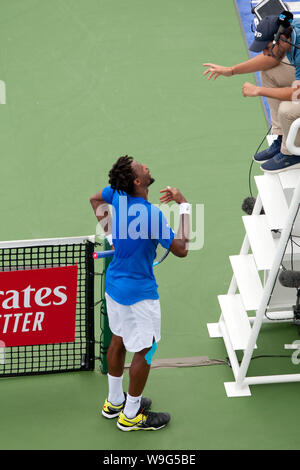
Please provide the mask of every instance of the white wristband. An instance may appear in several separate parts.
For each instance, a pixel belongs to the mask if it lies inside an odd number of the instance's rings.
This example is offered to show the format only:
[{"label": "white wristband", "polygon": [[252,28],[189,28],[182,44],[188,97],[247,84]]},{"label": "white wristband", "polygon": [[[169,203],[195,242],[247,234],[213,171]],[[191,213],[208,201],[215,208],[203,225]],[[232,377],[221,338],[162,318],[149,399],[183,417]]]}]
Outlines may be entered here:
[{"label": "white wristband", "polygon": [[112,236],[112,234],[107,234],[109,235],[105,235],[106,240],[107,240],[111,247],[113,245]]},{"label": "white wristband", "polygon": [[180,215],[185,214],[186,214],[190,215],[191,211],[191,204],[187,203],[181,203],[179,206],[179,211]]}]

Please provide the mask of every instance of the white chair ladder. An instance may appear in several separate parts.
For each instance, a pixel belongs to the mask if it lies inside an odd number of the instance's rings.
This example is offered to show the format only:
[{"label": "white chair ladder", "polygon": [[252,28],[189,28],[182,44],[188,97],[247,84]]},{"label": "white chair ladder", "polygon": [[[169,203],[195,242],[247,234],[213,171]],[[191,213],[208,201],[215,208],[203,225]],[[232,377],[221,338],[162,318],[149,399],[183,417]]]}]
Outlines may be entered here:
[{"label": "white chair ladder", "polygon": [[[228,397],[251,395],[249,385],[289,382],[300,382],[300,374],[271,375],[251,377],[247,376],[250,363],[263,322],[293,321],[293,311],[292,306],[295,302],[295,290],[284,288],[278,285],[278,276],[282,263],[290,258],[291,249],[294,254],[300,253],[300,249],[293,246],[290,239],[298,212],[300,201],[300,170],[288,170],[281,173],[275,174],[266,173],[255,177],[258,193],[252,215],[242,217],[246,233],[239,255],[230,256],[230,261],[233,271],[233,277],[227,294],[218,296],[221,312],[219,322],[207,324],[210,337],[222,337],[227,351],[235,381],[224,383],[226,391]],[[295,139],[300,126],[300,117],[292,124],[286,144],[293,154],[300,155],[300,148],[294,146]],[[239,363],[236,351],[244,351],[241,363]],[[255,312],[255,316],[248,316],[251,311]],[[264,214],[260,214],[263,206]]]}]

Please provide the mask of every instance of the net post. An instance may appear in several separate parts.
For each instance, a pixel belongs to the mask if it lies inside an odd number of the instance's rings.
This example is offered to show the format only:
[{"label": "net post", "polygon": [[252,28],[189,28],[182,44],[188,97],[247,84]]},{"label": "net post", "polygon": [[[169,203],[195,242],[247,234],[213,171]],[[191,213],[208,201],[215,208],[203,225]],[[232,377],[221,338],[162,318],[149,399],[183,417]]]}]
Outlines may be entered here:
[{"label": "net post", "polygon": [[86,245],[85,259],[86,263],[86,328],[87,356],[83,368],[86,370],[94,370],[95,364],[95,347],[94,324],[94,267],[93,254],[95,245],[91,241],[87,240]]},{"label": "net post", "polygon": [[[107,351],[109,347],[111,341],[112,335],[109,325],[107,313],[107,309],[105,295],[105,277],[107,269],[112,259],[113,258],[104,258],[103,262],[104,262],[103,274],[101,286],[101,301],[100,324],[101,329],[100,342],[100,366],[102,374],[107,374],[108,372],[107,355]],[[104,245],[104,251],[111,249],[111,248],[107,240],[105,238]]]}]

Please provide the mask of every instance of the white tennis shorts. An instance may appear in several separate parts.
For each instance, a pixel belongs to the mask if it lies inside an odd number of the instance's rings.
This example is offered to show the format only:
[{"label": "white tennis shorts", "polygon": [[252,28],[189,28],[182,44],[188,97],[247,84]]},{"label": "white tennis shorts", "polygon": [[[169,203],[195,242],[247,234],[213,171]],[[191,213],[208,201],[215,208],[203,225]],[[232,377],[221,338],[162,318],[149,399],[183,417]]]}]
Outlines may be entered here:
[{"label": "white tennis shorts", "polygon": [[124,345],[127,351],[132,352],[138,352],[153,345],[153,337],[157,343],[161,337],[161,312],[159,299],[155,300],[147,299],[128,306],[124,305],[118,303],[105,293],[109,326],[113,334],[122,337]]}]

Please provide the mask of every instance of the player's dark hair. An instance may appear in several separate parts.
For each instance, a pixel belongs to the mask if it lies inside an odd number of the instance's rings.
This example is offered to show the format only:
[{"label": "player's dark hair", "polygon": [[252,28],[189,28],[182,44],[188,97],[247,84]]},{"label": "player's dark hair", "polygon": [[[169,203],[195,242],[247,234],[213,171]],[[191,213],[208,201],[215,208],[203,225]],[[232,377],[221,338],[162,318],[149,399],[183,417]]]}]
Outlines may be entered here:
[{"label": "player's dark hair", "polygon": [[130,195],[134,193],[134,180],[136,176],[132,168],[133,157],[126,155],[120,157],[109,172],[109,183],[113,189],[118,191],[123,191]]}]

